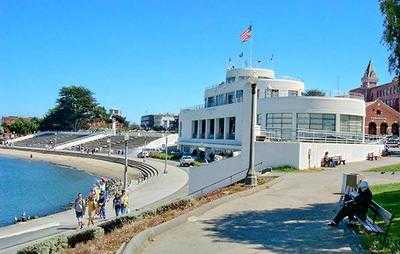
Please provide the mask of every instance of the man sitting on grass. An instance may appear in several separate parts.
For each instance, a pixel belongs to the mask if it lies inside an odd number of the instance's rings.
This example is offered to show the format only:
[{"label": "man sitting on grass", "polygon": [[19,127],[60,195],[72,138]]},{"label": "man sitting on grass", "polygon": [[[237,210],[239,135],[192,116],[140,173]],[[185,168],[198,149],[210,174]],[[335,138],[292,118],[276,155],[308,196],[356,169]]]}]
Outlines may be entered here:
[{"label": "man sitting on grass", "polygon": [[350,221],[353,220],[355,215],[364,221],[366,218],[367,212],[372,199],[372,193],[369,188],[367,181],[363,180],[358,186],[358,195],[353,199],[345,202],[343,206],[339,211],[333,220],[333,221],[329,222],[328,226],[336,226],[346,217],[348,217]]}]

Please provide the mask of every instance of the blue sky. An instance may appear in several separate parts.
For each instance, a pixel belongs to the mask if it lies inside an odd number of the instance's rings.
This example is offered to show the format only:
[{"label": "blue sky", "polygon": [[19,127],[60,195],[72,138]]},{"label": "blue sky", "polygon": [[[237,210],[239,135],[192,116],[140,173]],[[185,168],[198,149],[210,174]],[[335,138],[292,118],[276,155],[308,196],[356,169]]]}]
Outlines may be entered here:
[{"label": "blue sky", "polygon": [[0,115],[21,115],[42,116],[55,102],[60,87],[72,84],[84,85],[93,91],[99,102],[107,107],[116,107],[121,109],[130,121],[138,121],[142,114],[156,112],[178,112],[180,108],[203,103],[203,89],[224,79],[225,69],[229,56],[235,61],[242,48],[239,38],[241,32],[251,21],[254,31],[253,52],[254,58],[267,59],[273,54],[275,61],[264,63],[264,67],[272,67],[280,74],[301,77],[305,82],[306,88],[318,88],[335,93],[339,84],[340,90],[345,91],[357,86],[368,61],[372,59],[382,83],[390,81],[392,77],[387,71],[387,51],[381,43],[382,19],[376,0],[338,0],[236,1],[232,0],[222,1],[154,1],[150,0],[136,1],[60,1],[25,1],[1,0],[0,5]]}]

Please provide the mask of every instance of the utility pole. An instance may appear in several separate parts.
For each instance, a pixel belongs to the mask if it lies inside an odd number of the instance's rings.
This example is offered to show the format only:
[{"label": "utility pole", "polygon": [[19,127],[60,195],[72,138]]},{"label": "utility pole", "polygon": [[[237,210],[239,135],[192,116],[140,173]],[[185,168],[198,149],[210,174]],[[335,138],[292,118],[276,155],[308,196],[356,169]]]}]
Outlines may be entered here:
[{"label": "utility pole", "polygon": [[125,151],[124,153],[125,157],[124,174],[124,190],[128,189],[127,188],[127,178],[128,162],[127,154],[128,150],[128,143],[129,137],[126,133],[124,137],[125,145]]},{"label": "utility pole", "polygon": [[168,135],[169,134],[165,133],[165,139],[166,137],[165,142],[165,161],[164,170],[164,174],[167,174],[167,165],[168,149]]},{"label": "utility pole", "polygon": [[254,129],[256,122],[256,109],[257,105],[256,92],[257,91],[256,87],[257,87],[256,81],[253,81],[255,82],[251,84],[251,107],[250,132],[250,136],[249,157],[249,167],[246,178],[246,184],[254,188],[257,184],[257,178],[254,166],[255,162],[255,140]]}]

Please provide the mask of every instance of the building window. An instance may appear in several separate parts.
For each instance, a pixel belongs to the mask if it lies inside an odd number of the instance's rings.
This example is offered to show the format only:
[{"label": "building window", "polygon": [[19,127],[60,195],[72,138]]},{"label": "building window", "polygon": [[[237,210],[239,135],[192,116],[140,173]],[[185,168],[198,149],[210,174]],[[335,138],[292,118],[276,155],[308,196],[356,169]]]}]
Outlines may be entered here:
[{"label": "building window", "polygon": [[272,89],[271,92],[271,97],[279,97],[279,90],[277,89]]},{"label": "building window", "polygon": [[297,129],[312,130],[318,130],[335,131],[336,119],[336,118],[335,114],[330,114],[310,113],[298,113],[297,116]]},{"label": "building window", "polygon": [[209,122],[209,130],[208,139],[214,139],[214,134],[215,128],[214,130],[215,120],[213,119],[208,120]]},{"label": "building window", "polygon": [[197,138],[198,130],[198,121],[196,120],[194,121],[192,121],[192,138]]},{"label": "building window", "polygon": [[257,114],[256,124],[260,125],[261,123],[261,114]]},{"label": "building window", "polygon": [[243,90],[237,90],[236,93],[236,102],[240,103],[241,102],[243,101]]},{"label": "building window", "polygon": [[234,103],[235,96],[235,92],[230,92],[226,94],[226,98],[227,104],[231,104]]},{"label": "building window", "polygon": [[298,96],[298,91],[294,90],[288,90],[288,96]]},{"label": "building window", "polygon": [[227,79],[226,77],[226,82],[229,83],[233,83],[235,81],[235,77],[228,77]]},{"label": "building window", "polygon": [[200,132],[200,137],[198,138],[202,139],[205,139],[206,127],[206,120],[200,120],[201,125]]},{"label": "building window", "polygon": [[182,121],[180,121],[179,124],[179,137],[182,137]]},{"label": "building window", "polygon": [[293,128],[292,127],[292,113],[268,113],[266,116],[266,128],[267,132],[273,133],[275,135],[282,138],[291,138]]},{"label": "building window", "polygon": [[227,139],[234,140],[235,138],[235,117],[229,117],[228,120],[228,134]]},{"label": "building window", "polygon": [[363,118],[362,116],[348,115],[340,115],[340,124],[341,132],[358,133],[362,133],[363,129]]},{"label": "building window", "polygon": [[224,139],[224,124],[225,120],[224,118],[220,118],[217,120],[218,125],[216,139]]},{"label": "building window", "polygon": [[207,106],[205,107],[214,107],[215,105],[215,98],[213,95],[212,97],[208,97],[207,100]]},{"label": "building window", "polygon": [[216,98],[216,105],[224,105],[225,103],[225,99],[223,98],[225,98],[224,94],[219,94],[221,95],[217,95]]}]

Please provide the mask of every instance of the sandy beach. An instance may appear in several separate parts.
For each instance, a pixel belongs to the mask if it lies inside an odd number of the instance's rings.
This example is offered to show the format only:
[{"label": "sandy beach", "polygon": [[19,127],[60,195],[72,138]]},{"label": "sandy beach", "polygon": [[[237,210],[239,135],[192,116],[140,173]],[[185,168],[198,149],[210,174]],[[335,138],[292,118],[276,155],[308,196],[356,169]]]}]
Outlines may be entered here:
[{"label": "sandy beach", "polygon": [[[123,176],[124,166],[120,164],[111,162],[93,159],[70,156],[50,154],[46,154],[37,152],[25,151],[10,149],[4,149],[0,148],[0,155],[12,156],[23,159],[27,159],[47,161],[53,163],[61,165],[75,168],[79,170],[84,170],[92,174],[100,176],[117,177],[122,178]],[[129,167],[128,170],[128,175],[130,179],[137,179],[137,169]],[[29,158],[31,154],[33,158]]]}]

